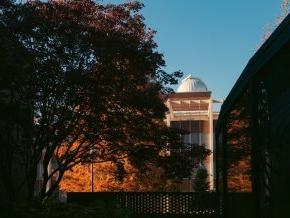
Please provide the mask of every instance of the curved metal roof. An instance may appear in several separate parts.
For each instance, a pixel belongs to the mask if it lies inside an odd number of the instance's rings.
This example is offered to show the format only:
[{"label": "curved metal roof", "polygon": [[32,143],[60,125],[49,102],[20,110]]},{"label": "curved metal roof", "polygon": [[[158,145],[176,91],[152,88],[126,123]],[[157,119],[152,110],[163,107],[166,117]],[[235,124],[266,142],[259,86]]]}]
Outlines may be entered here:
[{"label": "curved metal roof", "polygon": [[232,89],[226,99],[221,108],[219,119],[216,126],[216,132],[218,132],[221,126],[224,119],[235,103],[238,98],[243,92],[250,83],[250,82],[264,65],[276,54],[280,51],[280,49],[288,43],[290,43],[290,13],[277,28],[260,48],[249,61],[247,65],[234,85]]}]

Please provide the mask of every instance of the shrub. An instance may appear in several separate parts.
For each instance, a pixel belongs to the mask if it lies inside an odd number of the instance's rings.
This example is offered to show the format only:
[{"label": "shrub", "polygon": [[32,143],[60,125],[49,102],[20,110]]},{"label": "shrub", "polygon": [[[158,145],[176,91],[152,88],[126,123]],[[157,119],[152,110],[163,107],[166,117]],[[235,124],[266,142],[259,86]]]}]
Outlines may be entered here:
[{"label": "shrub", "polygon": [[129,217],[129,212],[121,207],[117,203],[113,202],[104,202],[98,201],[100,202],[94,202],[94,204],[85,205],[73,204],[69,203],[65,204],[59,203],[49,203],[44,205],[36,203],[31,204],[3,205],[0,208],[0,218],[9,218],[13,217],[22,218],[39,218],[37,217],[46,218],[106,218],[125,218]]}]

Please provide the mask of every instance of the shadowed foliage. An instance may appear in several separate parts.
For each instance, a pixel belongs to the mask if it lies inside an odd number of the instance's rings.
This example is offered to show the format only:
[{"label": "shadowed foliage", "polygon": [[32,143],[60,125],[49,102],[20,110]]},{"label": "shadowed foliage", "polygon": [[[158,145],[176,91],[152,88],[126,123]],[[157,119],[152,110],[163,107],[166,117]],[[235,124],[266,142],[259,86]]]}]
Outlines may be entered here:
[{"label": "shadowed foliage", "polygon": [[[1,84],[9,84],[1,87],[1,101],[5,102],[1,107],[4,117],[1,123],[1,148],[6,151],[1,154],[1,183],[9,193],[16,189],[9,175],[14,166],[5,165],[7,159],[16,163],[21,159],[21,166],[25,166],[25,182],[28,200],[33,197],[37,164],[42,158],[43,182],[39,195],[41,200],[46,200],[58,185],[66,171],[81,163],[93,162],[100,163],[109,161],[117,165],[117,173],[122,174],[125,158],[135,167],[144,172],[149,163],[164,169],[165,174],[173,178],[181,178],[189,174],[190,167],[183,168],[191,162],[191,156],[175,152],[168,156],[159,154],[165,151],[182,146],[179,132],[168,128],[162,121],[167,110],[159,94],[166,95],[172,91],[167,85],[177,84],[177,79],[182,76],[181,72],[168,73],[163,70],[165,63],[162,55],[156,51],[157,46],[154,40],[154,31],[146,27],[140,9],[144,6],[139,2],[131,2],[118,5],[105,5],[91,0],[51,1],[46,2],[32,1],[22,4],[6,0],[0,3]],[[53,157],[57,166],[51,171],[47,168]],[[15,139],[16,129],[22,132],[18,135],[20,139],[13,142],[10,139]],[[9,109],[14,106],[21,108],[19,114]],[[47,185],[53,177],[54,181],[48,190]],[[4,135],[11,135],[9,141]],[[14,156],[20,152],[20,158]],[[15,127],[10,123],[16,122]],[[118,175],[122,180],[122,175]]]}]

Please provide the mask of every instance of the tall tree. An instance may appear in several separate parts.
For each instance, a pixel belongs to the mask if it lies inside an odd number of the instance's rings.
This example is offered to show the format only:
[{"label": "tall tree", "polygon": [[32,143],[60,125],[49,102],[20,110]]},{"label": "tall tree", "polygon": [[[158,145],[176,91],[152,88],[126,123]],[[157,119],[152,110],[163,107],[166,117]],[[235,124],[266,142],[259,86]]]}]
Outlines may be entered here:
[{"label": "tall tree", "polygon": [[[164,165],[167,172],[174,176],[181,176],[188,171],[171,171],[165,156],[160,162],[160,152],[170,148],[183,146],[176,131],[166,127],[162,121],[167,110],[159,94],[166,94],[172,90],[166,86],[177,82],[177,78],[181,76],[180,72],[169,74],[161,70],[165,65],[162,54],[156,51],[157,46],[154,40],[154,31],[146,27],[140,11],[143,5],[139,2],[133,2],[117,5],[103,5],[90,0],[69,0],[67,1],[50,1],[46,2],[34,1],[23,4],[13,4],[6,0],[13,9],[6,10],[4,4],[0,16],[1,21],[7,19],[6,23],[3,28],[10,31],[12,36],[28,54],[33,57],[28,63],[32,66],[29,76],[29,84],[24,91],[27,95],[26,102],[30,105],[33,112],[33,123],[31,137],[30,157],[28,163],[29,169],[27,175],[30,180],[30,193],[32,193],[36,176],[36,167],[41,157],[44,171],[42,188],[39,194],[42,200],[47,199],[58,185],[67,170],[80,163],[93,161],[98,163],[110,161],[122,168],[122,159],[127,158],[131,164],[144,170],[145,162],[149,161]],[[48,171],[48,166],[53,156],[58,166],[52,171]],[[52,177],[56,178],[55,183],[47,190],[47,184]],[[169,157],[172,162],[176,161],[180,155],[176,154]],[[19,81],[21,77],[14,76]]]},{"label": "tall tree", "polygon": [[[15,33],[19,22],[16,22],[16,18],[20,11],[19,7],[8,0],[0,2],[0,170],[0,201],[11,200],[15,200],[27,195],[27,190],[23,187],[27,185],[25,173],[29,168],[27,164],[30,153],[29,143],[31,146],[31,129],[32,125],[31,106],[28,100],[28,90],[30,89],[31,73],[33,69],[33,64],[34,58],[30,54],[22,43],[18,39]],[[21,20],[21,16],[17,17]]]}]

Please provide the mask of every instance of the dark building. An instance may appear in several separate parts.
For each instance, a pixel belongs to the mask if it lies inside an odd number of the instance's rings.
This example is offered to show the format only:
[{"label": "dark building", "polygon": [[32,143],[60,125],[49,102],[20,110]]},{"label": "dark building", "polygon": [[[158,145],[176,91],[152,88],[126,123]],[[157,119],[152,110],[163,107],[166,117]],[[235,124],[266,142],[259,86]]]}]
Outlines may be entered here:
[{"label": "dark building", "polygon": [[217,190],[219,197],[219,211],[220,217],[251,217],[255,218],[264,217],[282,218],[290,216],[290,120],[290,16],[288,16],[279,26],[250,60],[222,106],[216,128],[217,150],[216,154],[217,166]]}]

